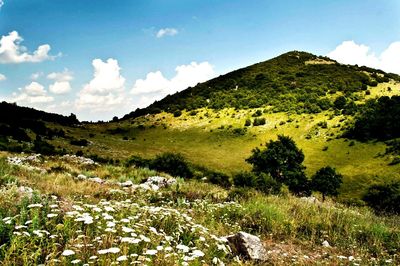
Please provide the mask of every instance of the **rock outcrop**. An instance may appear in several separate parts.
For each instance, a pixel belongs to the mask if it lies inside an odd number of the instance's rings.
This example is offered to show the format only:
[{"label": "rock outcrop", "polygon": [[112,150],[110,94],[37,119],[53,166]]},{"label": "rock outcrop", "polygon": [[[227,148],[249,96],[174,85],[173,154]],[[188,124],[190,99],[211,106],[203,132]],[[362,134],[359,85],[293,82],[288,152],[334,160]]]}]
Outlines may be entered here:
[{"label": "rock outcrop", "polygon": [[259,237],[243,232],[238,232],[237,234],[231,235],[226,237],[233,253],[246,259],[248,259],[260,261],[264,261],[268,259],[267,253]]}]

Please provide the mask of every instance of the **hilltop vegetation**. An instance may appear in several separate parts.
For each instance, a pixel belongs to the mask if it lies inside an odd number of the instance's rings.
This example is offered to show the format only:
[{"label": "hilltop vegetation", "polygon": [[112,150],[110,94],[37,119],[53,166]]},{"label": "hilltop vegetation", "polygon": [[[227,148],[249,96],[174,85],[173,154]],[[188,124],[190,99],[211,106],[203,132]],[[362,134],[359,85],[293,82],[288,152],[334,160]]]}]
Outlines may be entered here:
[{"label": "hilltop vegetation", "polygon": [[[274,112],[295,112],[299,114],[308,113],[318,113],[332,107],[335,100],[334,95],[340,94],[352,98],[354,93],[365,92],[369,86],[373,87],[390,80],[400,81],[400,77],[394,74],[389,74],[382,71],[364,67],[342,65],[326,57],[316,56],[309,53],[293,51],[289,52],[267,61],[234,71],[178,93],[168,96],[144,109],[139,109],[125,116],[124,119],[133,118],[148,114],[154,114],[163,111],[172,113],[184,110],[194,110],[200,108],[208,108],[218,110],[225,108],[245,109],[270,106]],[[347,107],[351,109],[353,104],[349,103],[341,108]]]}]

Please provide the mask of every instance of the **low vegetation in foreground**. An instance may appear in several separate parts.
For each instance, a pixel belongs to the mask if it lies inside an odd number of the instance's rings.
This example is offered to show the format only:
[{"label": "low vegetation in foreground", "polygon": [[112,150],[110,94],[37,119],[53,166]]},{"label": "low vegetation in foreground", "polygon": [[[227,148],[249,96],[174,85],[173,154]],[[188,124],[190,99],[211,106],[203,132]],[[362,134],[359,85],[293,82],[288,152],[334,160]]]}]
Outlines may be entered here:
[{"label": "low vegetation in foreground", "polygon": [[[268,251],[268,264],[279,265],[297,264],[302,265],[336,265],[340,264],[357,265],[399,265],[400,232],[399,217],[382,215],[378,216],[366,207],[348,207],[334,202],[329,198],[322,202],[322,197],[295,197],[281,188],[278,196],[259,192],[251,188],[234,186],[228,189],[211,183],[202,178],[183,179],[145,168],[138,168],[122,162],[118,164],[101,164],[78,156],[30,156],[18,154],[2,153],[0,161],[0,259],[3,265],[126,265],[131,264],[166,265],[252,265],[257,263],[233,253],[226,241],[226,236],[242,231],[260,236]],[[149,183],[149,177],[160,176],[168,185],[156,186]]]}]

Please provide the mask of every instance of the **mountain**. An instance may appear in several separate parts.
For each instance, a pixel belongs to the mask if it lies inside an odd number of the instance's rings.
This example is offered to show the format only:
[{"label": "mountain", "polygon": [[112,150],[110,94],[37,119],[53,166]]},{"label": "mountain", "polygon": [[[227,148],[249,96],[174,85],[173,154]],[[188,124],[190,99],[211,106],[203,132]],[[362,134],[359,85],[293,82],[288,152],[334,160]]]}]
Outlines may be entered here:
[{"label": "mountain", "polygon": [[225,108],[248,109],[269,106],[274,112],[287,111],[302,113],[318,113],[331,107],[333,103],[328,96],[340,93],[350,96],[355,93],[366,91],[368,87],[392,80],[400,81],[400,76],[363,66],[353,66],[340,64],[329,58],[304,52],[293,51],[281,55],[275,58],[240,69],[234,71],[174,94],[152,104],[147,108],[135,110],[129,114],[125,115],[123,119],[133,118],[148,114],[158,113],[162,111],[173,112],[185,110],[192,110],[205,107],[218,110]]}]

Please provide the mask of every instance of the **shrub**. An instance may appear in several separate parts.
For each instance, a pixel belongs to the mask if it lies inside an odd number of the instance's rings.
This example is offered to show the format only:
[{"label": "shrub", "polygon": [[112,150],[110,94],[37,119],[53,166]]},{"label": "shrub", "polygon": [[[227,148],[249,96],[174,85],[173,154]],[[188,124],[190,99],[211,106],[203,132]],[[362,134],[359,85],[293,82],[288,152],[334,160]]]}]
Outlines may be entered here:
[{"label": "shrub", "polygon": [[33,144],[33,151],[36,151],[34,152],[39,153],[45,155],[54,155],[57,153],[55,147],[49,143],[43,140],[39,137],[37,136]]},{"label": "shrub", "polygon": [[266,123],[266,119],[264,118],[255,118],[253,122],[253,126],[265,125]]},{"label": "shrub", "polygon": [[212,171],[207,173],[208,180],[213,184],[219,185],[225,188],[228,188],[232,185],[228,175],[218,172],[217,172]]},{"label": "shrub", "polygon": [[89,142],[85,139],[81,139],[77,140],[71,140],[70,143],[71,145],[80,146],[87,146]]},{"label": "shrub", "polygon": [[248,188],[253,188],[259,191],[263,192],[267,194],[275,194],[279,193],[281,186],[282,185],[275,180],[268,174],[263,173],[245,172],[241,172],[235,175],[234,175],[233,179],[234,185],[237,187]]},{"label": "shrub", "polygon": [[251,119],[246,119],[244,126],[248,127],[249,126],[251,125]]},{"label": "shrub", "polygon": [[150,159],[145,159],[139,156],[135,155],[133,156],[132,156],[126,160],[125,165],[128,167],[133,165],[137,167],[145,168],[149,168],[151,164],[152,160]]},{"label": "shrub", "polygon": [[385,184],[380,184],[371,186],[363,197],[363,199],[367,204],[369,206],[374,209],[377,213],[400,214],[400,204],[399,206],[400,198],[400,181],[396,181],[391,183]]},{"label": "shrub", "polygon": [[262,115],[262,111],[261,110],[257,110],[255,113],[254,112],[252,116],[254,117],[258,117]]},{"label": "shrub", "polygon": [[193,177],[193,173],[190,167],[188,162],[186,160],[182,155],[178,153],[173,153],[168,152],[157,155],[155,159],[150,162],[150,168],[167,173],[173,176],[180,177],[189,178]]},{"label": "shrub", "polygon": [[236,129],[232,129],[234,130],[232,131],[234,135],[241,136],[246,134],[247,130],[247,128],[234,128]]},{"label": "shrub", "polygon": [[179,110],[177,110],[173,112],[173,116],[176,117],[180,117],[182,114],[183,113]]}]

